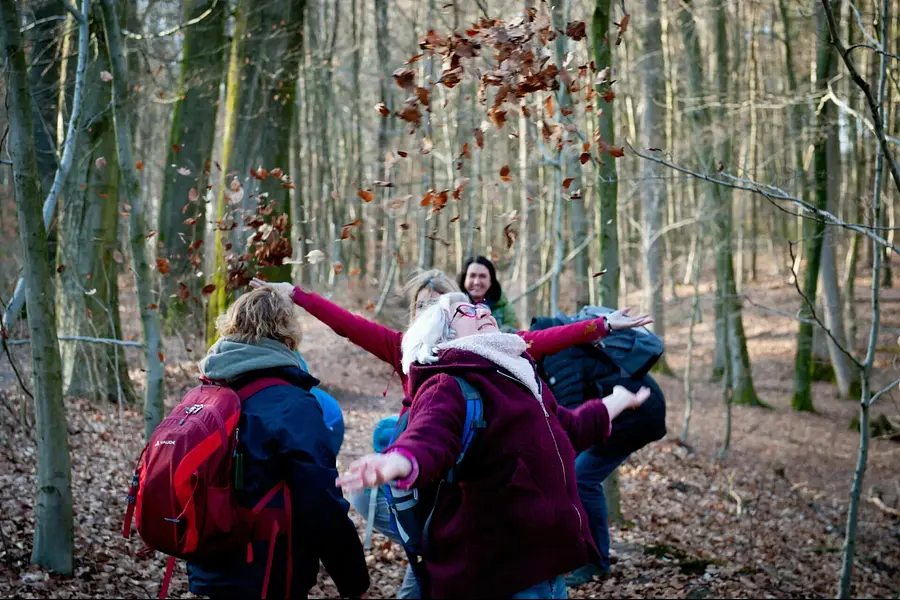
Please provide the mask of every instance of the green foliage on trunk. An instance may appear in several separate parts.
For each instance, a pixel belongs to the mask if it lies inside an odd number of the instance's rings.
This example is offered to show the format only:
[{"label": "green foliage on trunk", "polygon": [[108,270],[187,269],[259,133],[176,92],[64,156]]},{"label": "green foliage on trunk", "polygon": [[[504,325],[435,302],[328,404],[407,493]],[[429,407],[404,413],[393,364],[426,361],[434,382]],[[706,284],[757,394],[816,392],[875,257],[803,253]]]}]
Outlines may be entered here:
[{"label": "green foliage on trunk", "polygon": [[226,3],[221,0],[186,0],[183,11],[185,20],[196,19],[210,11],[199,23],[185,30],[179,85],[179,100],[175,103],[164,170],[163,183],[158,220],[159,256],[169,259],[170,275],[162,280],[160,305],[167,322],[176,327],[182,316],[193,312],[194,305],[190,298],[178,297],[179,283],[186,286],[191,298],[199,297],[203,280],[193,275],[201,267],[205,234],[207,186],[211,184],[211,167],[220,84],[224,71],[224,63]]}]

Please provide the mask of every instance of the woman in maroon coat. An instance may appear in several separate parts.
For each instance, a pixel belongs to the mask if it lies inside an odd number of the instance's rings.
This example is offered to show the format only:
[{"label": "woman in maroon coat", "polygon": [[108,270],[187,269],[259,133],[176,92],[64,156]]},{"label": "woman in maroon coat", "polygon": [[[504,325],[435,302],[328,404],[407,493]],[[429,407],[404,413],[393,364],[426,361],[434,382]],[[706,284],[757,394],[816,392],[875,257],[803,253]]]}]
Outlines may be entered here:
[{"label": "woman in maroon coat", "polygon": [[454,377],[464,378],[483,396],[486,427],[467,456],[465,471],[458,482],[441,493],[430,522],[428,553],[424,557],[428,598],[462,597],[565,598],[563,575],[595,559],[596,552],[576,488],[574,467],[575,453],[607,438],[611,420],[625,409],[640,405],[650,393],[645,388],[634,394],[618,387],[608,398],[589,401],[573,412],[558,406],[548,386],[539,379],[521,336],[500,333],[486,306],[470,304],[464,293],[444,294],[437,303],[420,314],[403,337],[402,368],[409,376],[408,427],[383,454],[369,455],[353,462],[337,483],[350,491],[392,482],[400,489],[417,488],[441,481],[460,453],[467,403]]}]

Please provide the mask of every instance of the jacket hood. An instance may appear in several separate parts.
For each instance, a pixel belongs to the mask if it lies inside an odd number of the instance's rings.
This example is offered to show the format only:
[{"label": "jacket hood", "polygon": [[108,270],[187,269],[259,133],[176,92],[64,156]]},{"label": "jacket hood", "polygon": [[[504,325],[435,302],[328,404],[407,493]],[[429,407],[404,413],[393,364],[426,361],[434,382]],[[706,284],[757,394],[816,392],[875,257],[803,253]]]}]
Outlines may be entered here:
[{"label": "jacket hood", "polygon": [[280,342],[264,338],[258,343],[247,343],[221,337],[210,349],[206,357],[200,361],[199,366],[202,375],[210,380],[230,383],[242,378],[251,372],[273,370],[283,370],[303,387],[309,388],[314,386],[319,382],[301,368],[301,361],[299,355]]}]

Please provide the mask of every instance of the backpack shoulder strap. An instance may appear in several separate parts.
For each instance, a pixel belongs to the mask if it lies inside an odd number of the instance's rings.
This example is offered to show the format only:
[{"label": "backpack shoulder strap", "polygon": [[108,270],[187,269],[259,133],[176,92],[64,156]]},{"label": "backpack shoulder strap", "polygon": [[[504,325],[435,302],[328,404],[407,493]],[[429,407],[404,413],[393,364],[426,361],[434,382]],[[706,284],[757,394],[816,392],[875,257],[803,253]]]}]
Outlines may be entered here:
[{"label": "backpack shoulder strap", "polygon": [[477,431],[486,427],[486,422],[484,419],[483,400],[479,392],[469,383],[464,379],[460,377],[454,377],[459,385],[462,391],[466,401],[466,416],[463,431],[461,451],[454,466],[448,474],[447,480],[452,483],[454,478],[456,469],[460,466],[464,459],[467,451],[475,437]]},{"label": "backpack shoulder strap", "polygon": [[263,389],[276,386],[290,386],[294,385],[283,379],[275,377],[264,377],[255,380],[243,387],[235,390],[241,402],[246,400]]}]

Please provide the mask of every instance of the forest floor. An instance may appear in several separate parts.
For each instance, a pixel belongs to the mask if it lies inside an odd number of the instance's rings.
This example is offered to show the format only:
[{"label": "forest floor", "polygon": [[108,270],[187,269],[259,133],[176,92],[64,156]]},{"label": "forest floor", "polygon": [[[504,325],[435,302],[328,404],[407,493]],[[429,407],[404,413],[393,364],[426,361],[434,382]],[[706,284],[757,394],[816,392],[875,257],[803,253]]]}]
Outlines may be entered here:
[{"label": "forest floor", "polygon": [[[796,324],[760,305],[775,307],[789,316],[799,307],[795,290],[779,281],[746,287],[745,325],[757,392],[773,409],[734,406],[731,449],[726,461],[715,458],[725,428],[721,386],[707,382],[713,351],[711,292],[702,288],[705,321],[697,326],[694,365],[694,410],[688,448],[677,443],[686,401],[681,375],[657,377],[667,396],[669,437],[638,452],[620,469],[624,525],[613,527],[614,576],[570,590],[570,597],[748,597],[834,597],[839,570],[849,489],[857,455],[858,434],[847,427],[858,406],[856,402],[838,399],[834,385],[815,383],[816,414],[798,414],[789,409]],[[139,411],[67,398],[73,466],[76,564],[74,578],[53,576],[29,564],[35,482],[35,447],[31,430],[9,415],[18,412],[23,396],[5,358],[0,365],[0,398],[12,411],[0,410],[0,597],[156,597],[165,561],[161,555],[138,556],[140,539],[121,539],[123,503],[134,460],[141,448],[142,418]],[[384,365],[338,337],[304,313],[305,337],[301,348],[311,370],[344,407],[347,437],[339,461],[344,465],[370,448],[372,427],[379,418],[396,411],[402,397],[399,382]],[[878,438],[871,445],[857,537],[854,596],[900,598],[900,443]],[[900,351],[900,290],[886,290],[875,382],[883,384],[897,377],[894,358]],[[392,597],[405,567],[402,551],[377,534],[367,558],[372,578],[371,597]],[[667,359],[676,373],[684,373],[691,291],[679,288],[678,297],[667,300]],[[196,379],[194,359],[180,339],[171,339],[166,349],[168,404],[173,406]],[[174,597],[190,597],[181,564],[169,592]],[[312,596],[337,597],[336,589],[324,572]],[[28,382],[30,358],[26,346],[12,352]],[[874,413],[900,414],[896,399],[886,394]],[[859,313],[864,313],[867,283],[859,281]],[[880,496],[887,511],[868,500]],[[869,325],[860,318],[860,340]],[[399,307],[393,316],[395,325],[403,318]],[[362,530],[362,519],[353,511],[351,516]]]}]

